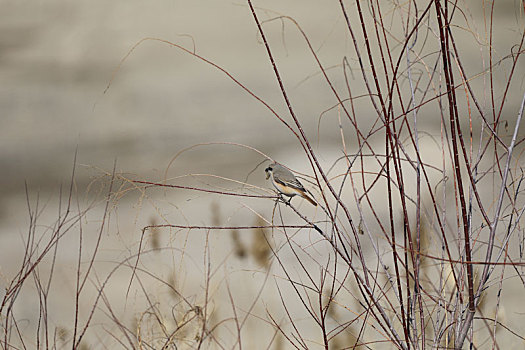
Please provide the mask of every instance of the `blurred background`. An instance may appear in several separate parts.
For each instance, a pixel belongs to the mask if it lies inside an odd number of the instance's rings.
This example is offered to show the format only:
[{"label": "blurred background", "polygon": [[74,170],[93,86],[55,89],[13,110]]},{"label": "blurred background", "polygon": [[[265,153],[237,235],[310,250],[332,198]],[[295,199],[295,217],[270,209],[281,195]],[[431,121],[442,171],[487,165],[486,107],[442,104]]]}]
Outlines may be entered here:
[{"label": "blurred background", "polygon": [[[248,6],[242,2],[220,1],[74,1],[53,0],[48,1],[3,1],[0,13],[0,165],[0,283],[3,291],[20,267],[30,224],[29,209],[38,211],[39,234],[46,238],[58,217],[59,199],[66,203],[75,154],[78,149],[75,183],[81,208],[94,207],[82,221],[84,236],[83,270],[93,250],[103,217],[104,197],[110,180],[103,175],[111,171],[116,160],[117,173],[151,181],[163,180],[170,161],[182,149],[201,143],[214,142],[243,143],[307,173],[299,142],[266,108],[218,70],[184,52],[157,41],[143,41],[120,66],[121,61],[136,43],[147,37],[162,39],[178,44],[222,67],[291,122]],[[122,197],[103,230],[103,239],[95,263],[97,276],[108,274],[116,263],[135,253],[139,247],[142,227],[149,224],[178,223],[255,224],[255,214],[239,211],[243,204],[182,191],[159,192],[161,204],[153,204],[134,193]],[[302,116],[307,134],[316,139],[319,114],[336,103],[328,90],[317,85],[322,81],[312,57],[305,58],[306,46],[291,23],[286,23],[286,38],[282,20],[266,24],[273,29],[270,35],[297,113]],[[167,282],[177,278],[176,288],[194,302],[203,306],[204,268],[201,263],[205,238],[201,232],[181,233],[165,230],[158,234],[154,245],[184,250],[185,259],[169,251],[161,257],[144,255],[140,264],[152,263],[151,269]],[[284,13],[298,20],[324,58],[327,66],[340,64],[344,53],[350,48],[347,34],[335,29],[345,24],[336,6],[327,7],[321,2],[310,1],[299,6],[294,2],[266,1],[259,10],[262,21]],[[255,152],[234,146],[209,146],[195,149],[179,157],[170,167],[168,177],[194,173],[208,173],[243,181],[264,158]],[[71,339],[74,304],[76,265],[78,257],[78,235],[76,231],[62,239],[56,262],[48,317],[64,338]],[[241,260],[234,269],[264,271],[269,253],[259,232],[241,234],[246,249],[228,231],[212,236],[213,259],[223,260],[236,245],[239,250],[259,251],[257,260]],[[122,275],[113,275],[106,291],[113,306],[120,311],[122,322],[129,324],[148,306],[132,285],[130,296],[124,297],[131,276],[128,269]],[[39,303],[34,286],[30,286],[18,296],[14,317],[28,321],[23,327],[29,342],[35,339]],[[331,137],[338,124],[335,118],[332,123],[319,131],[325,135],[324,146],[340,155],[339,140]],[[236,295],[236,302],[250,307],[260,285],[243,286],[244,293]],[[80,318],[85,321],[96,294],[91,283],[81,303]],[[262,165],[249,178],[247,182],[266,187]],[[87,335],[86,344],[111,344],[96,332]],[[215,308],[231,309],[228,295],[222,291]],[[270,213],[274,203],[268,200],[255,203]],[[40,272],[43,277],[51,271],[51,261],[46,260]],[[271,342],[273,335],[272,326],[265,333],[258,324],[257,329]],[[152,293],[160,299],[168,292],[159,288]],[[94,315],[98,323],[109,324],[106,316]],[[147,236],[142,249],[151,249],[151,239]],[[266,302],[277,297],[273,290]],[[104,190],[97,192],[99,182]],[[36,250],[43,251],[42,242]]]},{"label": "blurred background", "polygon": [[[298,144],[269,111],[216,69],[189,55],[160,42],[148,41],[141,44],[122,65],[105,94],[105,90],[121,60],[136,43],[146,37],[164,39],[180,45],[221,66],[268,103],[289,122],[287,111],[249,9],[244,2],[214,1],[156,1],[150,4],[139,1],[74,1],[51,0],[45,2],[23,1],[3,1],[0,16],[0,103],[2,114],[0,134],[1,189],[1,213],[7,213],[10,196],[24,192],[24,180],[34,189],[46,190],[68,179],[74,153],[78,146],[78,163],[109,169],[117,158],[119,170],[150,177],[153,171],[164,171],[171,157],[183,148],[202,142],[225,141],[247,143],[271,155],[285,143],[291,151],[299,150]],[[309,136],[316,139],[319,114],[335,105],[335,99],[327,87],[303,39],[290,21],[273,20],[265,25],[293,104]],[[336,87],[343,87],[341,67],[343,57],[347,57],[353,69],[359,68],[339,7],[318,1],[308,1],[299,6],[293,1],[266,1],[259,7],[261,20],[286,15],[295,18],[308,36],[314,49],[332,77],[336,77]],[[493,17],[502,24],[494,32],[494,47],[500,58],[509,54],[509,44],[519,37],[519,8],[515,2],[508,0],[498,5]],[[483,70],[482,51],[471,50],[484,40],[482,7],[469,7],[467,14],[480,31],[478,36],[466,31],[458,31],[458,43],[469,59],[465,59],[466,70],[476,75]],[[251,159],[221,153],[221,147],[192,158],[196,162],[209,162],[210,168],[226,170]],[[339,146],[339,140],[333,138],[338,122],[332,118],[321,124],[321,144]],[[439,119],[423,115],[419,122],[438,127]],[[355,95],[364,90],[360,79],[354,88]],[[369,116],[359,110],[360,122],[365,123]],[[487,83],[478,77],[473,83],[484,87]],[[79,172],[76,181],[85,181],[85,173]],[[517,106],[510,103],[511,112]]]},{"label": "blurred background", "polygon": [[[122,62],[133,46],[144,38],[156,38],[176,43],[222,67],[287,120],[291,121],[249,8],[245,2],[192,0],[125,1],[77,0],[17,1],[3,0],[0,13],[0,247],[0,285],[9,280],[20,263],[29,220],[26,198],[26,183],[31,204],[39,197],[40,207],[47,207],[40,219],[43,225],[50,225],[56,217],[59,189],[69,187],[75,152],[78,151],[75,183],[86,202],[101,198],[87,186],[111,170],[116,160],[116,172],[151,181],[163,181],[166,170],[169,178],[194,173],[213,174],[265,187],[263,167],[255,168],[265,157],[241,147],[221,145],[198,147],[181,155],[168,169],[168,164],[179,151],[199,143],[222,142],[240,143],[253,147],[299,171],[310,173],[301,147],[291,132],[265,107],[216,68],[168,44],[151,40],[143,42]],[[336,110],[320,118],[321,114],[336,103],[301,35],[290,21],[275,20],[264,24],[295,110],[325,165],[329,165],[343,153]],[[171,190],[161,198],[167,206],[146,205],[139,194],[124,196],[111,224],[104,228],[104,245],[101,259],[116,260],[137,250],[142,227],[151,223],[175,222],[173,210],[190,222],[254,223],[242,211],[271,210],[272,202],[260,201],[248,207],[242,203],[218,204],[208,197]],[[256,2],[261,21],[283,15],[291,16],[299,23],[331,76],[342,77],[342,57],[347,57],[353,70],[359,67],[338,4],[324,1],[274,1]],[[477,27],[457,33],[467,70],[474,75],[484,70],[486,53],[479,51],[480,42],[486,41],[482,6],[468,9],[464,16]],[[494,34],[494,47],[500,58],[510,53],[509,46],[519,38],[522,18],[518,1],[501,1],[494,16],[498,29]],[[430,113],[422,113],[419,125],[425,132],[439,134],[440,119]],[[59,259],[65,272],[54,277],[72,283],[71,270],[66,266],[77,258],[73,251]],[[359,121],[365,130],[375,122],[374,111],[367,116],[366,109],[359,109]],[[514,121],[520,96],[511,95],[505,109]],[[215,236],[215,244],[230,253],[233,241],[228,237]],[[102,209],[98,208],[85,224],[96,233]],[[472,83],[481,91],[489,83],[481,76]],[[162,244],[176,246],[179,242],[166,233]],[[70,316],[67,309],[55,318],[65,325]],[[347,147],[355,146],[352,129],[348,129]],[[187,277],[186,285],[202,287],[202,283]],[[505,85],[505,71],[500,82],[495,80],[496,90]],[[200,259],[204,253],[200,244],[193,253]],[[337,88],[344,88],[344,81],[340,77],[334,81]],[[359,81],[354,94],[364,93],[365,89]],[[169,270],[172,262],[169,257],[162,267]],[[127,274],[118,282],[129,283],[131,277]],[[28,319],[32,313],[30,302],[26,311]],[[122,289],[115,288],[115,296],[122,296]],[[371,141],[383,149],[380,139]]]},{"label": "blurred background", "polygon": [[[1,15],[0,59],[2,123],[0,142],[1,178],[3,198],[22,192],[25,180],[33,188],[44,190],[68,179],[74,153],[77,146],[79,163],[108,169],[117,158],[119,170],[150,176],[155,169],[163,171],[171,157],[183,148],[201,142],[226,141],[247,143],[268,152],[289,135],[269,112],[216,69],[178,50],[158,42],[145,42],[130,55],[114,78],[108,92],[104,92],[121,60],[138,41],[147,37],[163,39],[182,45],[226,69],[241,82],[265,99],[280,113],[285,111],[276,83],[248,7],[243,3],[223,1],[158,1],[153,3],[118,1],[109,4],[102,1],[50,2],[5,1]],[[261,11],[262,19],[276,16],[280,12],[297,17],[319,46],[337,43],[347,50],[345,33],[332,32],[334,26],[341,22],[336,8],[327,8],[316,2],[294,9],[294,3],[264,2],[272,11]],[[277,43],[277,49],[284,58],[282,70],[291,89],[316,71],[312,59],[300,58],[306,47],[293,30],[293,37]],[[307,114],[305,122],[315,126],[317,116],[328,104],[328,93],[306,82],[295,99],[299,112]],[[211,168],[227,168],[247,160],[220,154],[203,155]],[[340,49],[326,65],[341,63]],[[84,174],[79,173],[76,181],[83,181]],[[201,157],[194,157],[194,162],[202,162]],[[281,23],[273,23],[273,27],[279,28]]]}]

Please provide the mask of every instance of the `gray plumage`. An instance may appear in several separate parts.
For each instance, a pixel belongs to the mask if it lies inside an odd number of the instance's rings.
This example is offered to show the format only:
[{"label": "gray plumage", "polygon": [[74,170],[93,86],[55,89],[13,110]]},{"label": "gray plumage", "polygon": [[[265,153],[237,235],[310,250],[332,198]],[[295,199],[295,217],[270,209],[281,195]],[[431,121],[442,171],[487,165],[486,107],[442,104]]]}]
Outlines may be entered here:
[{"label": "gray plumage", "polygon": [[317,204],[313,199],[308,196],[307,191],[304,187],[291,171],[281,165],[276,163],[271,163],[265,170],[268,179],[270,177],[272,178],[272,182],[274,186],[280,193],[290,197],[290,200],[293,196],[298,195],[309,201],[309,202],[315,206],[317,206]]}]

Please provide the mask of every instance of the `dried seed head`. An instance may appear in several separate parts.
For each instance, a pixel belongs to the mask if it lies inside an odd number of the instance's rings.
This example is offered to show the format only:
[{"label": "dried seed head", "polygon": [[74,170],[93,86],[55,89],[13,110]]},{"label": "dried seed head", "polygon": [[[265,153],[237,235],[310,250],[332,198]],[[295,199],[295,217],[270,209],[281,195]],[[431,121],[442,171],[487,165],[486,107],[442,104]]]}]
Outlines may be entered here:
[{"label": "dried seed head", "polygon": [[265,226],[265,222],[262,218],[258,217],[255,224],[256,227],[253,232],[253,241],[251,249],[251,252],[257,264],[262,267],[268,269],[270,265],[270,258],[272,250],[268,239],[267,234],[265,229],[260,226]]}]

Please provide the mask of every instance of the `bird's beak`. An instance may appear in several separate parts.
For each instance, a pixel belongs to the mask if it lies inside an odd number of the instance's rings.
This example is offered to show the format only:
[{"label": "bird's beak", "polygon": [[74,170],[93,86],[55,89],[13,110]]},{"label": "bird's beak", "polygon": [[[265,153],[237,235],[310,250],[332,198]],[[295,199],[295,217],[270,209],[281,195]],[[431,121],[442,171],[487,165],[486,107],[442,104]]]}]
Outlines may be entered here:
[{"label": "bird's beak", "polygon": [[268,180],[270,176],[270,173],[269,168],[267,168],[265,169],[266,175],[266,180]]}]

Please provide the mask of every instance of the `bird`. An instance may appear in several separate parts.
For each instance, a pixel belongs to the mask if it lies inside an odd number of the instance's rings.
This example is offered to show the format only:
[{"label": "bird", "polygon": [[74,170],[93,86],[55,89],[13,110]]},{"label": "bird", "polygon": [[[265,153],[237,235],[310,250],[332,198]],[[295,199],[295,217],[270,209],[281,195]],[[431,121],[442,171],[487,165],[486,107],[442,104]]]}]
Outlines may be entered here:
[{"label": "bird", "polygon": [[281,165],[277,163],[272,163],[265,169],[266,175],[266,179],[271,178],[273,184],[280,194],[286,195],[291,198],[285,203],[289,204],[292,198],[296,195],[298,195],[310,202],[312,205],[317,206],[317,204],[307,193],[307,191],[291,171]]}]

